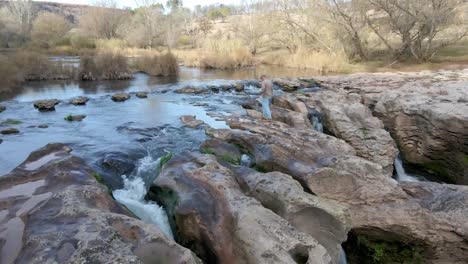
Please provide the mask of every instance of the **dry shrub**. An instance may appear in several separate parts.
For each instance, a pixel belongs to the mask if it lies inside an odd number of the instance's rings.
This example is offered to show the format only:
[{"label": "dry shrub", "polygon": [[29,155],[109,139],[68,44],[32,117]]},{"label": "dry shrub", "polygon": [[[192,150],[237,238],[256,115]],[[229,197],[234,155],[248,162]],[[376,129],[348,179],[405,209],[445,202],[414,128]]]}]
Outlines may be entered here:
[{"label": "dry shrub", "polygon": [[0,83],[0,93],[3,92],[7,92],[9,91],[19,83],[18,77],[17,74],[17,68],[12,57],[14,56],[2,55],[0,55],[0,79],[2,80]]},{"label": "dry shrub", "polygon": [[93,57],[87,56],[81,58],[80,71],[78,78],[81,80],[124,80],[132,78],[132,74],[128,66],[127,60],[124,56],[119,53],[115,52],[101,52]]},{"label": "dry shrub", "polygon": [[177,75],[179,72],[179,68],[177,59],[175,55],[169,52],[164,54],[159,55],[143,56],[136,59],[136,66],[139,71],[144,72],[151,75],[158,76],[166,76]]}]

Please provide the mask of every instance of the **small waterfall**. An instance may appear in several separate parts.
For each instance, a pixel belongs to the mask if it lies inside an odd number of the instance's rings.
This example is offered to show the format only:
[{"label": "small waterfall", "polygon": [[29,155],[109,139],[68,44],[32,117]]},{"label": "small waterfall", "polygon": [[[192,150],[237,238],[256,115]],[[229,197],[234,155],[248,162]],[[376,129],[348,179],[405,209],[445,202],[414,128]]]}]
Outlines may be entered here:
[{"label": "small waterfall", "polygon": [[244,154],[241,156],[240,165],[246,167],[251,167],[253,164],[252,158],[248,155]]},{"label": "small waterfall", "polygon": [[398,155],[394,163],[397,179],[398,182],[420,182],[421,180],[417,176],[409,174],[407,174],[403,166],[403,163],[399,155]]},{"label": "small waterfall", "polygon": [[148,191],[148,187],[150,184],[159,173],[160,165],[160,159],[155,160],[148,156],[140,160],[136,171],[132,176],[128,177],[124,175],[122,176],[124,183],[124,189],[116,190],[113,193],[114,198],[120,203],[126,206],[129,210],[146,223],[158,226],[163,233],[173,239],[173,235],[169,223],[167,215],[163,208],[154,202],[145,200],[145,197]]},{"label": "small waterfall", "polygon": [[312,108],[309,108],[309,119],[312,124],[314,130],[319,132],[323,133],[324,129],[322,121],[322,114],[316,110]]},{"label": "small waterfall", "polygon": [[341,247],[339,259],[338,264],[347,264],[347,259],[346,254],[343,248],[344,247]]}]

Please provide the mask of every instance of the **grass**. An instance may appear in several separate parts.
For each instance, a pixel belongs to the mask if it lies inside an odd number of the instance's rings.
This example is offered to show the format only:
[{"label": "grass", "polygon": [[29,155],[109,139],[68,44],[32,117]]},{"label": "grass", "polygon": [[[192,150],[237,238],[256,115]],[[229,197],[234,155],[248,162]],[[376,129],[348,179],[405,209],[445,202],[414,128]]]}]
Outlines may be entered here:
[{"label": "grass", "polygon": [[23,122],[19,120],[12,119],[8,119],[4,121],[3,120],[2,124],[11,125],[15,125],[22,124]]},{"label": "grass", "polygon": [[137,58],[135,63],[138,71],[144,72],[150,75],[157,76],[169,76],[178,75],[179,71],[178,61],[174,54],[168,52],[168,53],[157,55],[142,56]]},{"label": "grass", "polygon": [[167,164],[169,161],[173,156],[174,155],[170,152],[160,158],[160,162],[159,165],[161,169],[165,164]]},{"label": "grass", "polygon": [[[132,76],[127,60],[120,52],[114,52],[106,51],[104,52],[99,52],[94,56],[84,56],[81,61],[79,79],[84,80],[121,80],[130,79]],[[83,77],[86,73],[87,77]]]},{"label": "grass", "polygon": [[73,121],[73,117],[71,114],[67,116],[64,118],[64,120],[69,121]]}]

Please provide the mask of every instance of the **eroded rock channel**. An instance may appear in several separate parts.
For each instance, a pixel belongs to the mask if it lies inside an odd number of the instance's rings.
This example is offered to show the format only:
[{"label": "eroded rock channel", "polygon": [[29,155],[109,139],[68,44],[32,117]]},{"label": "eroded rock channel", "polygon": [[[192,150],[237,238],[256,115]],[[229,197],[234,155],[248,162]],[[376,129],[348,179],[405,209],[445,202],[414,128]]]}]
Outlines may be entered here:
[{"label": "eroded rock channel", "polygon": [[[254,81],[239,81],[218,85],[178,86],[147,93],[143,100],[130,96],[124,102],[112,102],[111,95],[100,98],[87,98],[85,108],[104,103],[107,110],[117,110],[112,105],[121,107],[118,115],[133,107],[154,103],[161,98],[182,101],[185,105],[163,103],[190,109],[169,114],[164,125],[152,126],[137,119],[141,112],[128,112],[138,121],[130,122],[124,117],[115,124],[105,123],[109,132],[121,143],[106,151],[96,138],[89,143],[100,148],[91,152],[86,144],[74,141],[70,144],[50,144],[34,152],[14,170],[0,178],[0,263],[309,263],[468,263],[468,187],[464,185],[468,178],[468,94],[466,90],[468,71],[393,74],[367,74],[306,79],[275,79],[275,94],[272,107],[273,121],[263,120],[254,99],[258,90]],[[439,179],[435,181],[400,176],[412,169]],[[67,126],[82,127],[93,121],[93,111],[80,111],[88,116],[81,122],[65,122]],[[45,113],[36,111],[39,116],[61,114],[62,104],[54,104],[55,111]],[[19,106],[17,102],[11,102],[2,115]]]}]

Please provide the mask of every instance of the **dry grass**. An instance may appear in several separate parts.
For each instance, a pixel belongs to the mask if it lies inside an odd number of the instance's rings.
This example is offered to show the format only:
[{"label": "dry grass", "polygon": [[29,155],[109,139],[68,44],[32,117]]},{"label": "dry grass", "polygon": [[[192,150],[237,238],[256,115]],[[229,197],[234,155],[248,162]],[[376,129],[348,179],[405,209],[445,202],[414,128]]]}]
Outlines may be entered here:
[{"label": "dry grass", "polygon": [[144,56],[136,58],[136,67],[138,71],[144,72],[151,75],[158,76],[166,76],[177,75],[179,72],[179,68],[177,59],[174,54],[170,53],[164,53],[166,54],[156,55]]},{"label": "dry grass", "polygon": [[17,68],[15,64],[10,55],[6,55],[0,54],[0,79],[2,80],[0,83],[0,93],[3,92],[7,92],[14,88],[18,83]]},{"label": "dry grass", "polygon": [[322,73],[335,72],[343,72],[348,70],[351,66],[344,53],[340,52],[333,54],[323,52],[308,50],[304,48],[299,48],[297,52],[293,54],[287,51],[281,51],[271,52],[264,55],[260,59],[263,64],[275,65],[314,70]]},{"label": "dry grass", "polygon": [[254,59],[248,48],[239,41],[237,40],[220,40],[208,39],[204,41],[201,49],[186,51],[178,51],[177,54],[179,58],[181,58],[186,66],[206,68],[229,69],[251,66],[254,64]]}]

